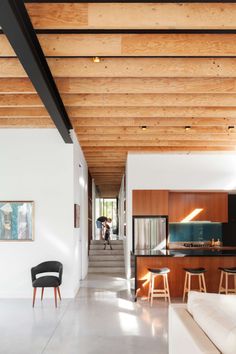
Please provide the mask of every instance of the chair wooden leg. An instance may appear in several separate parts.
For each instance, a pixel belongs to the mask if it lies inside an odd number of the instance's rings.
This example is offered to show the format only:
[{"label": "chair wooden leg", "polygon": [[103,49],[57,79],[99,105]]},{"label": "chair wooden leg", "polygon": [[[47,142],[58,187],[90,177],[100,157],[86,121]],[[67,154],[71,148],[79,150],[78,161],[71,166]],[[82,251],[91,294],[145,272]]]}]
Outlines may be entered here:
[{"label": "chair wooden leg", "polygon": [[61,302],[61,298],[60,289],[59,286],[57,289],[59,298]]},{"label": "chair wooden leg", "polygon": [[167,273],[165,277],[166,279],[166,287],[168,302],[170,303],[171,302],[170,299],[170,297],[169,285],[168,280],[168,276]]},{"label": "chair wooden leg", "polygon": [[36,294],[37,290],[36,286],[33,290],[33,302],[32,306],[33,308],[35,304]]},{"label": "chair wooden leg", "polygon": [[148,301],[150,301],[151,290],[152,278],[152,274],[150,274],[149,282],[148,297]]},{"label": "chair wooden leg", "polygon": [[220,294],[222,291],[222,287],[223,283],[222,285],[223,281],[223,271],[221,271],[220,278],[219,290],[218,293]]},{"label": "chair wooden leg", "polygon": [[225,293],[228,294],[228,274],[226,271],[225,276]]},{"label": "chair wooden leg", "polygon": [[202,279],[201,274],[198,275],[199,287],[199,291],[201,292],[203,288]]},{"label": "chair wooden leg", "polygon": [[56,309],[57,307],[57,289],[55,286],[54,290],[54,294],[55,304]]},{"label": "chair wooden leg", "polygon": [[189,278],[188,285],[188,291],[187,289],[188,293],[191,291],[191,278],[192,274],[190,273],[188,274]]},{"label": "chair wooden leg", "polygon": [[185,273],[184,289],[183,294],[183,303],[185,300],[186,291],[187,281],[187,273]]},{"label": "chair wooden leg", "polygon": [[156,276],[152,275],[151,288],[151,307],[153,304],[153,294],[154,294],[153,290],[154,290],[155,277]]},{"label": "chair wooden leg", "polygon": [[203,289],[205,293],[207,292],[206,287],[205,278],[204,274],[201,274],[203,286]]},{"label": "chair wooden leg", "polygon": [[42,288],[41,291],[41,302],[43,300],[44,290],[44,288]]}]

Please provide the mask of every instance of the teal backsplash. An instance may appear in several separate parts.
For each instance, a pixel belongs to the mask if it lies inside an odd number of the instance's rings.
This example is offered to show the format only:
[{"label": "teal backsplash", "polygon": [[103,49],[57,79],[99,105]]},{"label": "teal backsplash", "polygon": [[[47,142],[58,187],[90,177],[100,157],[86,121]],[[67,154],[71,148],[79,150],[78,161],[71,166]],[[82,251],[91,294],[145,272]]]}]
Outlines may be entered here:
[{"label": "teal backsplash", "polygon": [[169,228],[170,242],[178,242],[205,241],[209,241],[213,238],[222,240],[222,223],[210,223],[190,222],[188,223],[169,223]]}]

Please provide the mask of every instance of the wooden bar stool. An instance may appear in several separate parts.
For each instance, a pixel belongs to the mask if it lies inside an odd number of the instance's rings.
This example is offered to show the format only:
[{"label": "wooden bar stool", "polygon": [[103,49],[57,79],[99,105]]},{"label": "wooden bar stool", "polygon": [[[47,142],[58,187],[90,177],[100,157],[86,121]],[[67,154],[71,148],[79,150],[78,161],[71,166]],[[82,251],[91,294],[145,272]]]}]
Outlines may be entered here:
[{"label": "wooden bar stool", "polygon": [[[150,299],[151,303],[151,307],[152,306],[154,297],[163,297],[170,302],[170,296],[168,280],[168,274],[170,271],[170,269],[168,268],[149,268],[150,276],[149,288],[148,295],[148,302]],[[164,286],[163,289],[155,289],[155,278],[157,277],[160,276],[163,278],[163,282]]]},{"label": "wooden bar stool", "polygon": [[185,277],[184,287],[183,296],[183,301],[185,301],[185,297],[187,293],[191,290],[191,277],[194,276],[198,276],[199,284],[199,291],[202,292],[206,292],[206,287],[204,274],[206,271],[206,269],[204,268],[184,268],[185,272],[186,272]]},{"label": "wooden bar stool", "polygon": [[[221,268],[217,268],[221,271],[219,289],[219,294],[223,292],[224,293],[226,294],[231,293],[236,293],[236,267],[229,268],[223,267],[219,267]],[[233,276],[234,278],[234,289],[229,289],[228,285],[229,281],[229,276]],[[225,280],[225,286],[224,288],[223,284]]]}]

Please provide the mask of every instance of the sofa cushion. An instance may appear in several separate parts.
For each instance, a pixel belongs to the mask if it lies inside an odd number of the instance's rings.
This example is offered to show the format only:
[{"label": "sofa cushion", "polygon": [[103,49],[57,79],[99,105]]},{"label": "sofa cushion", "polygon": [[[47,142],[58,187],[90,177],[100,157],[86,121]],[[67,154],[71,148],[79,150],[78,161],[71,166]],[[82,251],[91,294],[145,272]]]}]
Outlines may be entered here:
[{"label": "sofa cushion", "polygon": [[191,291],[188,297],[188,305],[187,303],[188,310],[192,315],[194,319],[207,335],[223,354],[236,354],[236,295],[228,295],[203,293]]}]

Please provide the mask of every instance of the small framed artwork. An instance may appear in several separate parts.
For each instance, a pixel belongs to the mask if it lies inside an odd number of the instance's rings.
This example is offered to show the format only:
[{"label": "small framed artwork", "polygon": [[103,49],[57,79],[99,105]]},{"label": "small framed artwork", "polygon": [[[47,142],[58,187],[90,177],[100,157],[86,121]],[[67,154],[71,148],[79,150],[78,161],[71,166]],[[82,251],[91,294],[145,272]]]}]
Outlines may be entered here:
[{"label": "small framed artwork", "polygon": [[79,228],[80,226],[80,205],[78,204],[74,204],[74,228]]},{"label": "small framed artwork", "polygon": [[33,223],[34,223],[34,201],[0,201],[0,241],[33,241],[34,237]]}]

